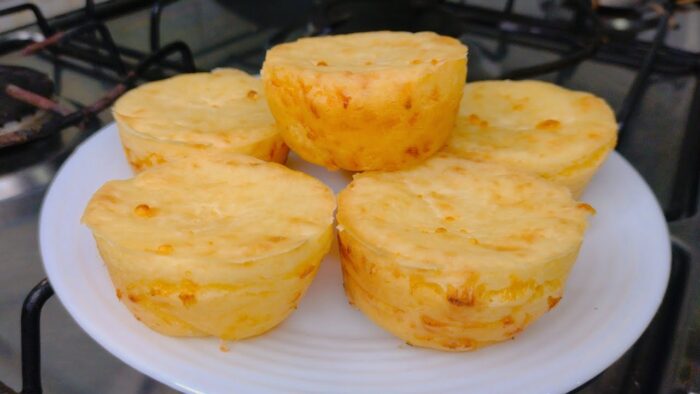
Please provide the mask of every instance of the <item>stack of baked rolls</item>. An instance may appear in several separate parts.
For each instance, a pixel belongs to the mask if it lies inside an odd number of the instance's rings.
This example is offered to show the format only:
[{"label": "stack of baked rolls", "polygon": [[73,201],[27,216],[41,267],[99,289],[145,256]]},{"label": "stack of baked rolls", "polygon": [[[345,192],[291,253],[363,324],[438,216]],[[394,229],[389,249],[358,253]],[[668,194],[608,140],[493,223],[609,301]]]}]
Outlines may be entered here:
[{"label": "stack of baked rolls", "polygon": [[576,200],[616,143],[616,122],[608,104],[595,96],[536,81],[498,81],[464,84],[467,72],[467,48],[455,39],[431,33],[375,32],[302,39],[269,49],[259,79],[233,69],[182,75],[136,88],[115,103],[114,113],[128,161],[137,174],[133,179],[107,182],[92,198],[82,219],[92,230],[119,297],[140,321],[163,334],[240,339],[261,334],[277,325],[295,309],[331,245],[335,199],[330,189],[314,178],[283,166],[289,147],[303,159],[327,168],[360,171],[338,196],[337,228],[345,291],[350,302],[379,326],[412,345],[455,351],[470,350],[512,338],[559,302],[594,208]]}]

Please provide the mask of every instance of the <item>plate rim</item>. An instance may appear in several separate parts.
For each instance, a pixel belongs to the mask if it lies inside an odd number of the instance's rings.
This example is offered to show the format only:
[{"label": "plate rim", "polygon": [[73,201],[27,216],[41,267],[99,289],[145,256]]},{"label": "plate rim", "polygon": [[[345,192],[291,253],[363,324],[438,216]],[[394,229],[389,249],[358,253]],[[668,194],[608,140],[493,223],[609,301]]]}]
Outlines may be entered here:
[{"label": "plate rim", "polygon": [[[55,197],[57,183],[63,181],[62,177],[81,150],[90,144],[100,136],[111,131],[116,133],[116,123],[112,122],[107,124],[84,140],[69,156],[62,164],[49,185],[43,198],[38,218],[38,236],[39,250],[44,270],[54,290],[56,296],[72,318],[88,336],[115,357],[137,371],[154,379],[176,390],[192,393],[202,393],[200,391],[172,378],[128,351],[123,351],[116,341],[110,340],[108,333],[100,331],[84,316],[77,310],[75,305],[64,301],[63,295],[65,290],[61,281],[56,282],[58,286],[51,280],[54,265],[61,263],[54,262],[54,257],[49,253],[46,239],[49,237],[46,223],[51,214],[46,207]],[[579,379],[570,379],[570,384],[551,388],[567,392],[579,387],[597,376],[624,355],[638,340],[646,330],[658,311],[667,291],[671,272],[672,256],[671,239],[669,229],[658,200],[647,182],[631,164],[620,154],[616,151],[612,151],[610,156],[615,156],[640,182],[646,193],[654,202],[654,219],[660,222],[665,237],[662,248],[659,253],[663,255],[664,280],[663,285],[658,288],[659,294],[655,297],[656,302],[648,308],[651,312],[643,319],[644,323],[634,334],[626,336],[627,340],[616,342],[617,346],[608,349],[607,356],[604,361],[599,362],[603,367],[588,368],[586,373],[578,369],[575,374]]]}]

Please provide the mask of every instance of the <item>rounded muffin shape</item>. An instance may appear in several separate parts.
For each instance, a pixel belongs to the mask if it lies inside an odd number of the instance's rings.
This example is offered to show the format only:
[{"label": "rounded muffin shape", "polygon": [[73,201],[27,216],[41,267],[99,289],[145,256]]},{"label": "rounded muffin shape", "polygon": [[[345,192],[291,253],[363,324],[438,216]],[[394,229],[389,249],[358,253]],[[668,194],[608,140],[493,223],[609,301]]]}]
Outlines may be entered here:
[{"label": "rounded muffin shape", "polygon": [[333,192],[317,179],[278,164],[240,155],[214,155],[207,158],[187,158],[161,165],[142,172],[132,179],[106,182],[94,195],[85,209],[83,221],[92,231],[119,298],[140,321],[160,333],[176,336],[211,336],[234,340],[262,334],[279,324],[294,310],[311,282],[323,257],[330,249],[335,202]]},{"label": "rounded muffin shape", "polygon": [[120,136],[128,161],[135,172],[163,163],[185,157],[220,152],[245,154],[265,160],[285,163],[288,152],[264,98],[262,81],[237,69],[217,69],[209,73],[199,73],[183,74],[163,80],[145,84],[128,92],[117,100],[113,108],[113,115],[118,126]]},{"label": "rounded muffin shape", "polygon": [[512,338],[556,304],[562,296],[567,276],[577,256],[592,207],[574,201],[567,189],[532,175],[495,164],[474,162],[440,153],[422,164],[409,169],[393,172],[369,172],[357,175],[348,187],[340,193],[338,202],[339,242],[345,289],[349,300],[378,325],[412,345],[452,351],[464,351]]},{"label": "rounded muffin shape", "polygon": [[467,68],[467,48],[455,39],[427,32],[416,33],[396,32],[372,32],[301,39],[295,42],[276,46],[267,52],[262,72],[267,100],[286,143],[305,160],[333,169],[340,168],[353,171],[398,169],[424,160],[442,147],[453,129]]},{"label": "rounded muffin shape", "polygon": [[492,161],[531,172],[569,188],[575,197],[580,196],[591,178],[615,146],[617,139],[617,126],[614,114],[605,101],[589,93],[568,90],[550,83],[535,81],[485,81],[466,84],[455,129],[444,151],[477,161]]}]

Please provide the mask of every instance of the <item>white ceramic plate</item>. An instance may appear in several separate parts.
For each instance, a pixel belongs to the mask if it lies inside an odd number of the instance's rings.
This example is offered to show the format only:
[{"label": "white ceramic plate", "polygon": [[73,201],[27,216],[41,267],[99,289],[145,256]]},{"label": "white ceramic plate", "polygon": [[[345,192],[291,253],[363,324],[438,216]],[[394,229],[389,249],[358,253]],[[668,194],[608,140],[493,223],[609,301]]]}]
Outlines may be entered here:
[{"label": "white ceramic plate", "polygon": [[[176,339],[160,335],[139,324],[118,300],[88,229],[78,222],[92,193],[107,180],[131,177],[114,125],[108,126],[87,140],[64,164],[46,196],[40,219],[40,246],[47,274],[60,300],[83,329],[109,351],[133,367],[174,388],[192,393],[329,392],[398,392],[559,393],[574,389],[608,367],[636,341],[652,318],[665,292],[670,269],[670,245],[666,224],[653,194],[635,170],[617,153],[612,154],[582,198],[597,209],[561,303],[514,340],[470,353],[446,353],[410,347],[369,322],[360,312],[349,306],[343,294],[337,247],[325,259],[315,281],[296,312],[278,328],[258,338],[229,344],[229,352],[221,351],[218,339]],[[350,180],[347,173],[326,171],[291,156],[289,166],[313,174],[338,191]]]}]

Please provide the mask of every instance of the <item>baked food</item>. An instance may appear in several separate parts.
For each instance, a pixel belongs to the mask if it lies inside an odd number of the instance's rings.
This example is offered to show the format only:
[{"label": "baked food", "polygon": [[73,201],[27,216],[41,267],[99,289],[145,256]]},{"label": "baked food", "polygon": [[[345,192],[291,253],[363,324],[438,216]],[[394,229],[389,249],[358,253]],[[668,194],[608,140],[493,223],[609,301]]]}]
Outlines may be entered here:
[{"label": "baked food", "polygon": [[339,238],[345,290],[349,300],[378,325],[412,345],[452,351],[474,350],[482,346],[512,338],[557,303],[562,296],[567,276],[576,258],[592,208],[588,204],[574,202],[567,189],[532,175],[495,164],[474,162],[441,153],[417,166],[394,172],[369,172],[357,175],[348,187],[338,197]]},{"label": "baked food", "polygon": [[445,151],[473,160],[496,162],[520,169],[529,171],[569,188],[575,197],[580,196],[588,182],[617,143],[617,126],[613,112],[605,101],[589,93],[568,90],[549,83],[537,81],[485,81],[466,84],[454,133],[446,146]]},{"label": "baked food", "polygon": [[284,163],[288,150],[276,128],[274,119],[270,113],[264,98],[262,82],[240,70],[232,69],[217,69],[209,73],[199,73],[183,74],[167,79],[145,84],[128,92],[117,100],[113,108],[113,113],[127,158],[134,171],[140,171],[151,166],[187,156],[220,152],[239,153],[253,156],[261,159]]},{"label": "baked food", "polygon": [[167,163],[142,172],[132,179],[106,182],[94,195],[85,209],[83,221],[92,231],[119,298],[137,318],[156,331],[172,336],[212,336],[234,340],[261,334],[277,325],[294,310],[313,278],[321,260],[331,246],[334,200],[332,191],[316,179],[280,165],[241,155],[213,155],[209,157],[191,157]]},{"label": "baked food", "polygon": [[467,48],[455,39],[428,32],[414,33],[384,31],[300,39],[296,42],[278,45],[267,52],[262,72],[267,100],[286,143],[305,160],[333,169],[340,168],[353,171],[398,169],[424,160],[442,147],[452,130],[466,75]]}]

